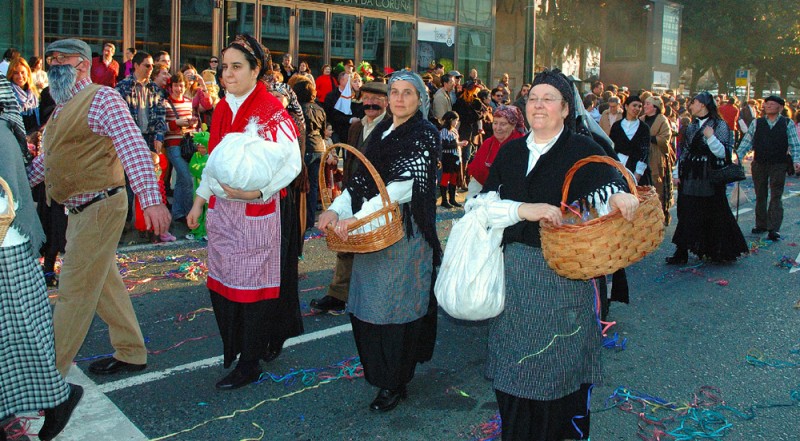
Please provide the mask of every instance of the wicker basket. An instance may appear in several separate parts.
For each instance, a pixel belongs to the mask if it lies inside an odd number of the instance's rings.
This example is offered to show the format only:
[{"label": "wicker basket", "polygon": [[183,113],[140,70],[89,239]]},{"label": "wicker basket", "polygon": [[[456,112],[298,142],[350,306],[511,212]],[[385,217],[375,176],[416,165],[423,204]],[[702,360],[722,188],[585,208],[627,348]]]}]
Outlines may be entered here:
[{"label": "wicker basket", "polygon": [[[332,151],[338,147],[342,148],[354,155],[364,164],[375,182],[383,203],[383,207],[375,212],[351,224],[348,229],[348,238],[344,242],[329,225],[326,232],[326,239],[329,250],[340,252],[365,253],[379,251],[392,245],[404,237],[404,229],[399,204],[390,200],[383,181],[373,166],[362,153],[352,146],[342,143],[337,143],[327,149],[322,157],[323,161]],[[330,189],[326,189],[324,167],[320,167],[319,174],[319,186],[323,209],[328,209],[332,200]],[[383,218],[384,225],[367,232],[357,232],[358,229],[379,218]]]},{"label": "wicker basket", "polygon": [[10,226],[15,218],[14,200],[10,188],[5,180],[0,177],[0,187],[3,191],[8,202],[7,212],[0,214],[0,243],[1,245]]},{"label": "wicker basket", "polygon": [[[607,215],[574,225],[564,223],[560,226],[542,225],[540,229],[543,255],[550,267],[560,275],[567,278],[584,280],[612,273],[628,266],[640,260],[659,247],[663,239],[664,231],[664,214],[654,187],[650,186],[636,186],[629,172],[619,163],[608,157],[600,156],[590,156],[577,162],[567,173],[562,190],[562,202],[566,203],[569,187],[574,174],[579,168],[588,163],[603,163],[613,166],[619,170],[627,181],[633,195],[637,196],[640,203],[633,221],[626,221],[617,209]],[[562,204],[562,214],[566,210]]]}]

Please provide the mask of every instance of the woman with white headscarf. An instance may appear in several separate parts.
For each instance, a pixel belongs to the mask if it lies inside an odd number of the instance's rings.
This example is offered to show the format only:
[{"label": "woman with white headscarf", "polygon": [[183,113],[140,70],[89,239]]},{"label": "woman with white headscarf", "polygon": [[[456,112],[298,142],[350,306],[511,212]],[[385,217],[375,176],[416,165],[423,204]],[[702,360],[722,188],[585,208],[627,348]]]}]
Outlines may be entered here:
[{"label": "woman with white headscarf", "polygon": [[[389,198],[402,206],[405,237],[395,244],[381,251],[355,255],[347,307],[351,317],[354,336],[367,381],[381,390],[370,405],[372,411],[389,411],[407,396],[406,385],[413,377],[416,364],[430,360],[435,342],[437,304],[432,293],[434,269],[441,262],[441,247],[436,232],[436,174],[440,143],[438,131],[427,119],[428,97],[426,87],[419,75],[403,69],[394,73],[389,81],[389,106],[393,117],[384,119],[374,130],[378,137],[374,137],[366,154],[367,159],[374,165],[386,185]],[[346,238],[349,225],[380,208],[382,204],[376,185],[366,168],[361,165],[349,180],[345,190],[319,218],[319,228],[323,230],[331,224],[340,237]],[[405,267],[409,271],[397,271]]]}]

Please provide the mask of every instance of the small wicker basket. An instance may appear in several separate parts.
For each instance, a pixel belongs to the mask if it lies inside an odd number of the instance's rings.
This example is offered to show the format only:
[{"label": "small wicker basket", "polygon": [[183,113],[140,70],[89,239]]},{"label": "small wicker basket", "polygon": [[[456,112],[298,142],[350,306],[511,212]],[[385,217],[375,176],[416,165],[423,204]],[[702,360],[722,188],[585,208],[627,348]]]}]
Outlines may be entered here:
[{"label": "small wicker basket", "polygon": [[578,161],[567,173],[562,190],[562,213],[564,213],[571,181],[576,171],[586,163],[603,163],[613,166],[619,170],[625,178],[632,194],[638,197],[640,203],[633,221],[626,221],[617,209],[607,215],[574,225],[566,224],[557,227],[550,225],[542,225],[540,229],[543,254],[550,268],[563,277],[584,280],[612,273],[637,262],[659,247],[663,239],[664,231],[664,214],[654,187],[650,186],[636,186],[629,172],[618,162],[608,157],[600,156],[591,156]]},{"label": "small wicker basket", "polygon": [[2,244],[7,232],[15,218],[14,199],[10,188],[5,180],[0,177],[0,186],[5,194],[8,204],[7,212],[0,214],[0,244]]},{"label": "small wicker basket", "polygon": [[[348,238],[344,242],[329,225],[326,232],[326,240],[329,249],[336,252],[367,253],[382,250],[394,244],[404,237],[404,232],[401,211],[398,203],[390,200],[383,181],[374,167],[361,152],[349,145],[342,143],[337,143],[327,149],[322,156],[323,160],[337,147],[342,148],[354,155],[364,164],[375,182],[383,203],[383,207],[377,211],[351,224],[348,229]],[[325,210],[330,206],[332,199],[330,190],[326,188],[324,168],[320,166],[319,175],[319,185],[322,204]],[[358,233],[358,229],[382,217],[385,224],[370,231]]]}]

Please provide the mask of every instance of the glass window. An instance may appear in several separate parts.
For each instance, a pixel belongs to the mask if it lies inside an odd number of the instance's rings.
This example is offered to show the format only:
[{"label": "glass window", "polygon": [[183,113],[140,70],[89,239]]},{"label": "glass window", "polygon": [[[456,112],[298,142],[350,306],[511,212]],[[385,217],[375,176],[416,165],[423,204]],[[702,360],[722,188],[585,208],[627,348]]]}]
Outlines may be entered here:
[{"label": "glass window", "polygon": [[22,1],[6,1],[2,2],[2,14],[0,14],[0,55],[7,49],[12,47],[17,49],[27,58],[34,55],[44,55],[42,54],[33,54],[33,44],[34,40],[33,29],[33,8],[31,7],[32,1],[28,0]]},{"label": "glass window", "polygon": [[61,19],[62,23],[61,34],[64,35],[80,36],[80,10],[73,8],[63,8],[62,11],[62,17]]},{"label": "glass window", "polygon": [[251,4],[232,2],[226,2],[227,5],[225,13],[225,42],[226,46],[236,35],[247,33],[253,36],[254,24],[255,5]]},{"label": "glass window", "polygon": [[[219,55],[211,53],[212,39],[211,31],[213,9],[211,1],[192,1],[182,0],[181,4],[180,61],[180,65],[187,63],[193,64],[199,73],[209,67],[208,60],[213,55]],[[178,59],[172,62],[177,63]]]},{"label": "glass window", "polygon": [[412,32],[413,24],[408,22],[392,21],[391,26],[390,53],[390,67],[395,70],[399,70],[405,67],[411,67],[411,54]]},{"label": "glass window", "polygon": [[331,49],[331,64],[334,65],[346,60],[354,60],[355,56],[355,15],[332,14],[331,33],[330,45]]},{"label": "glass window", "polygon": [[417,31],[417,71],[424,72],[433,67],[435,64],[440,63],[444,66],[444,71],[447,72],[454,69],[455,35],[456,28],[453,26],[430,23],[418,22]]},{"label": "glass window", "polygon": [[121,11],[113,10],[104,10],[102,16],[102,35],[106,37],[121,37],[122,33]]},{"label": "glass window", "polygon": [[492,24],[492,2],[484,0],[460,0],[459,7],[459,23],[486,27],[490,27]]},{"label": "glass window", "polygon": [[[136,17],[136,31],[135,47],[137,50],[146,52],[151,55],[161,51],[170,51],[171,29],[171,11],[168,3],[162,4],[162,2],[154,1],[144,3],[144,8],[137,8]],[[171,64],[175,65],[179,61],[173,59]]]},{"label": "glass window", "polygon": [[82,12],[82,30],[81,35],[87,36],[94,35],[99,35],[100,23],[100,11],[93,9],[84,9]]},{"label": "glass window", "polygon": [[46,34],[55,34],[59,33],[60,18],[59,16],[60,12],[60,8],[50,7],[45,7],[44,14],[44,29]]},{"label": "glass window", "polygon": [[[419,0],[418,4],[419,12],[418,16],[436,20],[451,21],[455,21],[455,6],[456,2],[453,0]],[[486,2],[486,0],[475,0],[480,2],[481,1]]]},{"label": "glass window", "polygon": [[458,42],[459,54],[458,69],[463,75],[467,76],[470,70],[474,68],[478,71],[478,77],[488,84],[489,75],[491,70],[491,58],[492,36],[491,31],[468,28],[461,27],[458,32]]},{"label": "glass window", "polygon": [[326,14],[322,11],[304,10],[299,10],[299,44],[298,63],[303,60],[307,63],[312,74],[316,77],[321,74],[322,67],[324,63],[325,25]]},{"label": "glass window", "polygon": [[111,0],[103,2],[88,2],[84,0],[62,0],[55,4],[58,6],[48,6],[44,8],[44,31],[45,45],[58,39],[71,38],[78,38],[88,43],[92,51],[97,54],[101,54],[104,43],[109,42],[113,43],[116,49],[115,58],[118,62],[122,63],[122,0]]},{"label": "glass window", "polygon": [[362,55],[361,59],[370,63],[374,72],[379,72],[383,70],[384,66],[385,42],[386,20],[378,18],[364,17],[362,27]]},{"label": "glass window", "polygon": [[[261,41],[269,50],[274,63],[281,63],[283,55],[289,51],[290,22],[291,10],[287,7],[269,6],[263,5],[262,10]],[[293,65],[298,66],[297,60],[293,60]]]}]

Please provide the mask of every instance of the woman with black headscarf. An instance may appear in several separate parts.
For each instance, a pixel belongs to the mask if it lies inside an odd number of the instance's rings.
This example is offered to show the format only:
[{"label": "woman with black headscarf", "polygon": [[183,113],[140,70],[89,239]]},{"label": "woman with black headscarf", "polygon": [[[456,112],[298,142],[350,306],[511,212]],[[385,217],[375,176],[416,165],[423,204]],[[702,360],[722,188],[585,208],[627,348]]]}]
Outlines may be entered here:
[{"label": "woman with black headscarf", "polygon": [[643,104],[639,96],[633,95],[626,100],[623,109],[623,118],[612,125],[609,135],[614,144],[614,148],[621,162],[635,175],[635,179],[638,185],[651,185],[652,181],[649,165],[650,145],[650,138],[649,127],[639,119]]},{"label": "woman with black headscarf", "polygon": [[714,98],[710,93],[704,91],[694,97],[689,107],[694,119],[687,127],[679,147],[680,156],[673,174],[673,180],[678,186],[677,211],[678,222],[672,241],[677,246],[674,255],[666,259],[667,264],[687,264],[689,250],[701,258],[707,258],[714,262],[723,263],[735,261],[739,256],[748,252],[747,244],[730,208],[726,194],[726,185],[713,183],[708,175],[710,170],[730,162],[733,148],[733,137],[727,123],[719,116]]},{"label": "woman with black headscarf", "polygon": [[[504,227],[505,309],[494,321],[490,331],[486,374],[493,382],[502,421],[503,440],[539,440],[586,439],[589,435],[589,395],[592,385],[602,380],[600,361],[601,333],[595,309],[596,291],[593,281],[565,279],[549,268],[542,254],[539,227],[541,222],[559,225],[562,220],[560,201],[566,172],[579,160],[592,155],[604,155],[604,149],[587,136],[576,134],[574,93],[569,80],[558,70],[546,70],[536,75],[526,105],[526,115],[531,127],[531,134],[509,142],[498,153],[482,191],[487,194],[496,193],[501,200],[489,203],[489,222],[496,227]],[[600,216],[618,208],[626,219],[632,219],[639,200],[628,192],[623,176],[615,169],[603,164],[591,163],[578,170],[570,186],[568,202],[576,201],[582,207],[595,209]]]},{"label": "woman with black headscarf", "polygon": [[[372,411],[389,411],[407,396],[406,384],[411,381],[417,364],[431,359],[435,343],[437,304],[433,295],[434,269],[441,263],[441,248],[436,231],[436,179],[437,161],[441,147],[438,131],[425,117],[428,113],[428,96],[426,87],[419,75],[406,70],[394,72],[389,82],[389,105],[392,117],[386,118],[376,126],[365,156],[374,166],[385,183],[389,198],[402,206],[405,237],[390,247],[373,253],[356,254],[354,258],[347,309],[350,314],[356,344],[367,381],[381,390],[370,405]],[[365,167],[361,164],[348,181],[345,190],[319,218],[319,228],[323,230],[330,225],[341,238],[346,239],[349,225],[383,206],[375,182]]]}]

